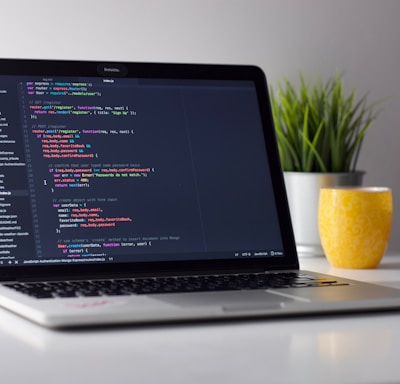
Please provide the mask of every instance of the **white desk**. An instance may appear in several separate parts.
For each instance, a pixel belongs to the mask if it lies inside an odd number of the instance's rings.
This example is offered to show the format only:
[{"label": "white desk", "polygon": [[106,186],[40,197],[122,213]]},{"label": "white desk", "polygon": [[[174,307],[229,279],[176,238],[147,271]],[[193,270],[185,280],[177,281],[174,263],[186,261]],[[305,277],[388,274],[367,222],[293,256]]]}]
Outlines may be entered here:
[{"label": "white desk", "polygon": [[[0,309],[0,381],[5,384],[40,383],[63,384],[80,383],[130,383],[144,384],[151,383],[219,384],[284,383],[400,383],[400,313],[367,314],[279,320],[247,321],[224,323],[99,329],[84,331],[50,331],[30,323],[5,311]],[[302,267],[366,281],[391,282],[400,282],[400,256],[386,256],[377,270],[341,270],[330,268],[325,259],[301,258]]]}]

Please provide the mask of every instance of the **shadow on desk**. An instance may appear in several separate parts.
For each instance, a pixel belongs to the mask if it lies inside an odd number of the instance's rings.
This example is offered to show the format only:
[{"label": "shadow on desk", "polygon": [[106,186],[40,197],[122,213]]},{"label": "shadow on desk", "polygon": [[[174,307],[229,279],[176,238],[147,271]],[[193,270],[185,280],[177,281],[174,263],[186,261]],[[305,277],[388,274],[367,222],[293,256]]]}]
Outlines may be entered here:
[{"label": "shadow on desk", "polygon": [[[396,269],[400,271],[400,259],[398,262],[394,262],[392,261],[382,264],[379,265],[377,269],[382,270],[396,270]],[[400,275],[399,278],[400,280]]]}]

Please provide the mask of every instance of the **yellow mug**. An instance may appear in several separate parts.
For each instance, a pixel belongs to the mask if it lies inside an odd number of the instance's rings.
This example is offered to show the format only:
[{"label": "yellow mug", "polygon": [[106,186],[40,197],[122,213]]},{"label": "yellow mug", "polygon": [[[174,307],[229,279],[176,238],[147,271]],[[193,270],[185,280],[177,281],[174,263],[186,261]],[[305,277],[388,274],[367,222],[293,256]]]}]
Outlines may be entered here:
[{"label": "yellow mug", "polygon": [[321,188],[319,198],[319,209],[318,218],[319,230],[322,247],[327,258],[332,266],[340,268],[375,268],[380,262],[386,250],[390,236],[392,221],[392,194],[391,189],[384,187],[332,187],[328,188]]}]

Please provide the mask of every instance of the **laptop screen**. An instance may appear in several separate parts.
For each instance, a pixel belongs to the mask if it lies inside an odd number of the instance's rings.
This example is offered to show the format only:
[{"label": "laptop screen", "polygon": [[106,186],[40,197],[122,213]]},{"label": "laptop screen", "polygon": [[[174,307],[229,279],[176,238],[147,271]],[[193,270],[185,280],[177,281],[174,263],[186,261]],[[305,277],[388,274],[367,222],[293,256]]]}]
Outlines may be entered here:
[{"label": "laptop screen", "polygon": [[116,76],[110,68],[99,76],[76,76],[57,74],[0,74],[0,267],[72,264],[110,263],[274,258],[285,257],[275,194],[272,184],[258,97],[254,81],[231,79],[140,77]]}]

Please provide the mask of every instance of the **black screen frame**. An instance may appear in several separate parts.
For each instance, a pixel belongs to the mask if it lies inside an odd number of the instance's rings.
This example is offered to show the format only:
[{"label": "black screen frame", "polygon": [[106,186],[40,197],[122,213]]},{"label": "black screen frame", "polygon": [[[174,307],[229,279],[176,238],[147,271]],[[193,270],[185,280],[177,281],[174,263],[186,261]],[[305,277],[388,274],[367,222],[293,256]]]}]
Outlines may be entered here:
[{"label": "black screen frame", "polygon": [[200,260],[184,261],[96,264],[84,265],[80,264],[72,265],[9,266],[0,268],[0,280],[71,277],[78,278],[88,276],[104,276],[161,275],[195,273],[222,272],[291,269],[298,269],[299,267],[286,193],[273,122],[266,76],[259,67],[248,65],[195,64],[119,62],[44,60],[10,59],[0,59],[0,75],[90,76],[101,77],[109,76],[120,77],[178,79],[245,80],[254,82],[256,89],[265,142],[267,156],[273,182],[273,191],[276,201],[278,216],[284,251],[284,257],[276,257],[249,259]]}]

